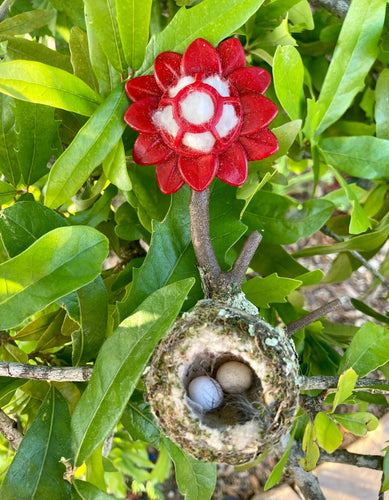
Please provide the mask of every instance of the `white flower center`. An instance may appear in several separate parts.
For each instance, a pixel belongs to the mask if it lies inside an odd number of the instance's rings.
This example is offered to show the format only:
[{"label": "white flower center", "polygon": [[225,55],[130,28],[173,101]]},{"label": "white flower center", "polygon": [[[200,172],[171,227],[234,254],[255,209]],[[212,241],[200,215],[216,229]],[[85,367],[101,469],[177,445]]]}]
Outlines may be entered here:
[{"label": "white flower center", "polygon": [[212,149],[215,143],[215,138],[210,131],[202,133],[192,133],[186,132],[183,137],[182,143],[192,149],[198,151],[205,153],[209,153]]},{"label": "white flower center", "polygon": [[175,138],[179,129],[178,125],[174,119],[173,114],[173,110],[172,106],[166,106],[161,110],[157,110],[154,114],[152,118],[153,122],[156,126],[169,134]]},{"label": "white flower center", "polygon": [[178,80],[175,86],[169,88],[169,96],[173,98],[177,95],[180,90],[185,87],[195,82],[195,78],[191,76],[185,76]]},{"label": "white flower center", "polygon": [[199,91],[195,91],[190,93],[187,97],[180,102],[180,108],[182,115],[186,121],[192,124],[196,125],[200,125],[209,121],[213,117],[215,110],[212,98],[208,94],[204,92]]},{"label": "white flower center", "polygon": [[222,80],[218,75],[214,75],[203,79],[203,83],[207,84],[216,89],[221,96],[226,97],[230,96],[229,87],[227,81]]},{"label": "white flower center", "polygon": [[232,129],[234,129],[238,123],[239,120],[235,112],[234,106],[230,104],[224,104],[222,114],[215,128],[220,136],[222,138],[226,137]]}]

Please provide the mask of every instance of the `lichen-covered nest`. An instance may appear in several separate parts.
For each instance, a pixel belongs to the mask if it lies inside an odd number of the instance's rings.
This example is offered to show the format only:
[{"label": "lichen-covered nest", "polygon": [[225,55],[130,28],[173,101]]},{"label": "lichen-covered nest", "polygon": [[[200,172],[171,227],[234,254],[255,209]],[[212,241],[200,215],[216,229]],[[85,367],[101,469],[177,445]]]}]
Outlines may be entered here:
[{"label": "lichen-covered nest", "polygon": [[[281,330],[272,327],[259,318],[211,300],[204,300],[199,302],[193,311],[178,320],[155,352],[146,381],[151,408],[167,436],[189,453],[199,459],[223,463],[238,464],[249,462],[261,453],[274,446],[290,429],[297,408],[299,391],[297,384],[298,366],[297,357],[292,343]],[[238,394],[225,394],[224,401],[216,410],[205,411],[188,397],[188,386],[194,378],[204,375],[214,378],[217,371],[222,364],[232,360],[244,363],[253,371],[253,382],[248,390]]]}]

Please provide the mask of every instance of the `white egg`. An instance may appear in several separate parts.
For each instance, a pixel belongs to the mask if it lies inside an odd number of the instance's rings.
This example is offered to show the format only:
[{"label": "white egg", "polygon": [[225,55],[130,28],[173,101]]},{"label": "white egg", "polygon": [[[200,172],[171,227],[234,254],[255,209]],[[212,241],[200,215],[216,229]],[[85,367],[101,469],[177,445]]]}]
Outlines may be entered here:
[{"label": "white egg", "polygon": [[220,366],[216,374],[216,378],[223,390],[228,393],[240,393],[249,389],[252,383],[252,370],[246,364],[236,361],[229,361]]},{"label": "white egg", "polygon": [[219,383],[215,380],[207,376],[200,376],[191,381],[188,388],[188,394],[191,400],[200,405],[204,411],[209,411],[218,408],[223,401],[223,391]]}]

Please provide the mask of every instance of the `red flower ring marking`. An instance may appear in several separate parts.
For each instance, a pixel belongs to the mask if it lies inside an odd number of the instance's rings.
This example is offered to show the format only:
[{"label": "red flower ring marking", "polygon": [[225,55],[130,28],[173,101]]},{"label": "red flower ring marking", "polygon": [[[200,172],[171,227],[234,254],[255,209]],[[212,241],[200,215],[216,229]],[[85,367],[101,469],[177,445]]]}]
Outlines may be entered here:
[{"label": "red flower ring marking", "polygon": [[128,125],[141,133],[134,144],[133,158],[140,165],[156,164],[157,181],[163,194],[175,193],[185,182],[194,190],[201,191],[207,188],[215,176],[227,183],[236,186],[243,184],[247,177],[247,160],[259,160],[274,154],[278,149],[278,141],[272,132],[266,128],[279,111],[274,103],[262,95],[270,84],[270,75],[263,68],[251,67],[247,68],[243,49],[238,39],[232,38],[221,43],[217,50],[205,40],[197,39],[189,46],[183,55],[173,52],[164,52],[157,56],[154,66],[155,75],[134,78],[126,83],[126,91],[133,103],[126,112],[124,118]]}]

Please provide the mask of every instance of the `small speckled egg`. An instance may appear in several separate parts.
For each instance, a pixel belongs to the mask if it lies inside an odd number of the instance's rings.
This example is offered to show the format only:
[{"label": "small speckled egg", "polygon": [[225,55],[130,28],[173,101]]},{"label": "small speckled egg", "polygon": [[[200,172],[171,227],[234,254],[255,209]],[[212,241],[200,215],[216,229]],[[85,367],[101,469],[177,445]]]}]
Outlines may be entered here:
[{"label": "small speckled egg", "polygon": [[200,376],[191,381],[188,388],[188,394],[191,400],[200,405],[204,411],[209,411],[218,408],[223,401],[223,390],[217,381],[207,376]]},{"label": "small speckled egg", "polygon": [[216,380],[217,380],[225,393],[240,393],[249,389],[252,383],[252,371],[246,364],[236,361],[229,361],[221,365],[216,374]]}]

